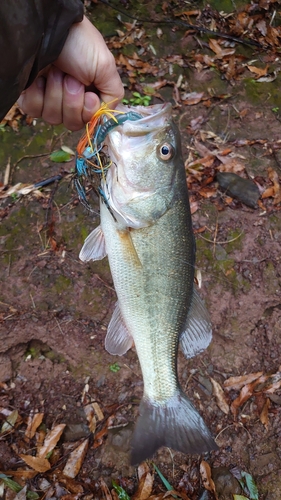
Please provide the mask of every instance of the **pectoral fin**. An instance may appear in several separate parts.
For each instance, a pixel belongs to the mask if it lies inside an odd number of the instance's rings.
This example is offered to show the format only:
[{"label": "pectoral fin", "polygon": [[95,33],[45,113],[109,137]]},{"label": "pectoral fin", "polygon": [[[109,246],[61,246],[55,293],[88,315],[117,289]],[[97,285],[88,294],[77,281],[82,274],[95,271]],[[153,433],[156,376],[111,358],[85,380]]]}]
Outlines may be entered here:
[{"label": "pectoral fin", "polygon": [[185,357],[188,358],[195,356],[207,348],[211,341],[212,337],[212,328],[209,314],[203,302],[196,289],[194,288],[192,300],[185,327],[180,337],[180,346]]},{"label": "pectoral fin", "polygon": [[94,230],[92,231],[86,239],[82,248],[80,252],[79,257],[83,262],[99,260],[103,259],[107,254],[105,246],[105,241],[101,226],[99,226]]},{"label": "pectoral fin", "polygon": [[107,334],[105,340],[105,347],[107,351],[111,354],[120,356],[126,353],[133,345],[133,339],[128,330],[123,319],[119,306],[117,301],[112,317],[108,326]]}]

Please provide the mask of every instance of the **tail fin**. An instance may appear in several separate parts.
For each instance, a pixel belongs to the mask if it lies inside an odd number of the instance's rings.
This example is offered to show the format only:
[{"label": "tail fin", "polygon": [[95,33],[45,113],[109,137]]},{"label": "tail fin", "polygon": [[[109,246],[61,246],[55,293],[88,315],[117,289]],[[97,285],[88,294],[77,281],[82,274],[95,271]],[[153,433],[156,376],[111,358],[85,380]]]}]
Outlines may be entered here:
[{"label": "tail fin", "polygon": [[164,404],[160,405],[143,399],[140,405],[140,414],[137,421],[132,441],[131,463],[135,465],[150,457],[162,446],[166,446],[178,451],[188,454],[198,454],[218,448],[203,420],[183,392],[179,392]]}]

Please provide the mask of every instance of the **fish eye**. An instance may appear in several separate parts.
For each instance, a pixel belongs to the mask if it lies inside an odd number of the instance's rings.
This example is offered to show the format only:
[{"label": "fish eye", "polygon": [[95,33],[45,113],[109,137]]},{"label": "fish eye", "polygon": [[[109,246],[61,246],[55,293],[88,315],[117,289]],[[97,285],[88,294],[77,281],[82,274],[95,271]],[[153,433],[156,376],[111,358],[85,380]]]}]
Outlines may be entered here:
[{"label": "fish eye", "polygon": [[173,157],[174,153],[174,149],[172,145],[169,143],[167,143],[165,142],[158,147],[158,155],[161,160],[165,160],[165,161],[169,160]]}]

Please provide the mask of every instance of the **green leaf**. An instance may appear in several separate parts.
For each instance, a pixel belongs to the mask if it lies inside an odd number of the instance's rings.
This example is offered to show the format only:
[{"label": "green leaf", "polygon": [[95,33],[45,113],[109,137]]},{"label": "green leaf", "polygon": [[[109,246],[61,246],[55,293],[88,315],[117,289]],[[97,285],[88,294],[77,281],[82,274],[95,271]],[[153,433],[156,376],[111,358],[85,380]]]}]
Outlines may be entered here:
[{"label": "green leaf", "polygon": [[114,373],[118,372],[120,369],[120,367],[118,363],[117,362],[109,366],[110,371],[112,371]]},{"label": "green leaf", "polygon": [[117,493],[120,500],[130,500],[130,498],[129,496],[124,489],[120,486],[113,480],[112,483],[113,487]]},{"label": "green leaf", "polygon": [[19,197],[18,193],[15,192],[10,195],[10,196],[13,202],[14,201],[15,202],[18,198]]},{"label": "green leaf", "polygon": [[26,495],[27,498],[31,500],[37,500],[39,498],[39,494],[36,494],[38,493],[32,491],[28,491]]},{"label": "green leaf", "polygon": [[[163,475],[158,468],[154,463],[152,463],[154,468],[162,481],[164,485],[168,491],[172,491],[174,489],[168,481]],[[175,495],[171,495],[175,498],[180,498]]]},{"label": "green leaf", "polygon": [[241,476],[245,479],[246,485],[249,491],[250,495],[250,500],[259,500],[258,491],[257,487],[252,476],[249,473],[245,472],[242,471]]},{"label": "green leaf", "polygon": [[12,480],[7,476],[4,474],[0,474],[0,478],[4,484],[15,492],[18,493],[22,490],[22,486],[21,486],[16,482]]},{"label": "green leaf", "polygon": [[151,98],[150,96],[144,96],[143,98],[143,102],[144,106],[148,106],[150,104]]},{"label": "green leaf", "polygon": [[51,161],[53,161],[59,163],[67,162],[71,160],[72,159],[72,155],[68,152],[62,150],[58,150],[51,153],[50,157]]},{"label": "green leaf", "polygon": [[238,495],[234,494],[233,496],[234,500],[249,500],[248,497],[246,497],[242,495]]},{"label": "green leaf", "polygon": [[[8,487],[13,491],[17,493],[18,493],[24,488],[21,486],[16,482],[12,480],[7,476],[6,475],[1,473],[0,476],[0,480]],[[27,498],[31,500],[36,500],[40,497],[39,496],[36,492],[30,491],[28,491],[26,495]]]}]

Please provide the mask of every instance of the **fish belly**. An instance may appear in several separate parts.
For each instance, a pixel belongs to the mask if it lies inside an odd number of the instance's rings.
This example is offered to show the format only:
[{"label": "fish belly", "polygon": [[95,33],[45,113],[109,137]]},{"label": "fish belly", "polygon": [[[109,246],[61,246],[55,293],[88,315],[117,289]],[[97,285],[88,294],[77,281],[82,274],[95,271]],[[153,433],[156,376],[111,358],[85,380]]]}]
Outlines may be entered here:
[{"label": "fish belly", "polygon": [[150,227],[135,230],[123,229],[118,226],[105,206],[101,206],[101,220],[110,266],[123,320],[133,338],[141,366],[144,382],[144,396],[150,400],[162,403],[174,395],[177,390],[176,360],[179,337],[186,319],[192,296],[194,269],[194,247],[191,227],[187,227],[189,219],[186,203],[178,200],[170,210]]}]

